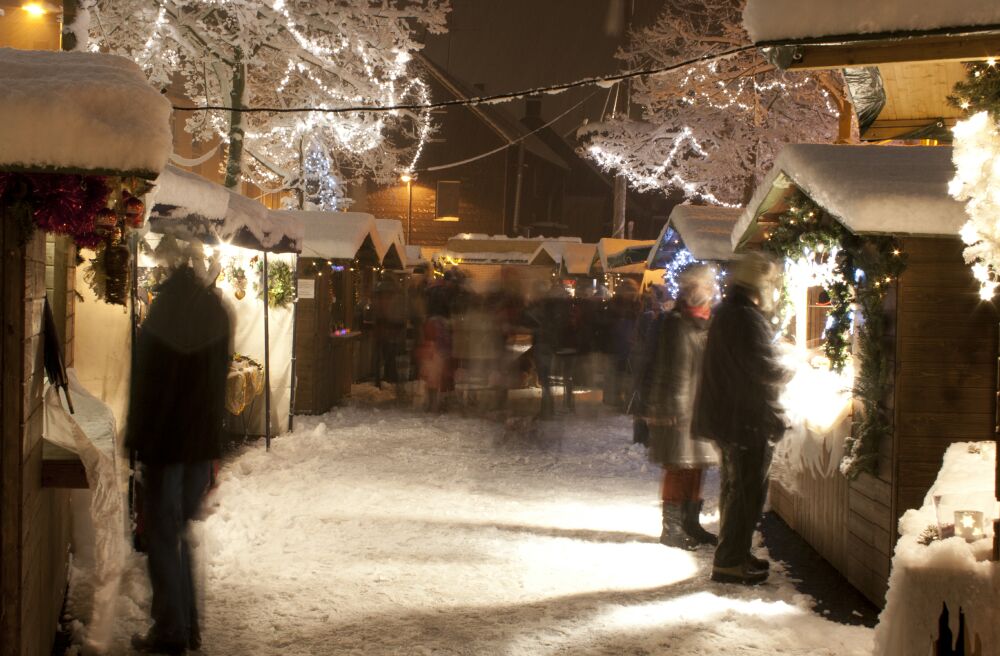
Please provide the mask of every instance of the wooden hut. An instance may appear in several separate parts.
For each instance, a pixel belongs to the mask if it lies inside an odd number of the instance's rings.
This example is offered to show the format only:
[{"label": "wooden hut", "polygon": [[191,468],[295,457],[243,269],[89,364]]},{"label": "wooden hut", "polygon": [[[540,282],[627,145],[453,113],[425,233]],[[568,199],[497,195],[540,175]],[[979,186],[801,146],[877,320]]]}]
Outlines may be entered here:
[{"label": "wooden hut", "polygon": [[400,273],[405,271],[408,267],[408,257],[407,246],[405,242],[405,231],[401,221],[394,219],[376,219],[375,223],[379,236],[379,260],[383,270]]},{"label": "wooden hut", "polygon": [[[71,523],[70,489],[89,485],[76,456],[50,455],[43,433],[54,442],[74,444],[54,426],[42,427],[52,396],[45,395],[46,357],[63,351],[63,364],[73,366],[75,354],[89,347],[75,338],[75,258],[78,245],[94,246],[115,260],[108,268],[116,300],[126,301],[128,288],[120,274],[126,269],[128,231],[142,222],[141,189],[161,171],[171,150],[170,104],[148,84],[136,64],[115,56],[90,53],[33,52],[2,49],[0,53],[0,232],[3,336],[0,345],[2,439],[0,443],[0,655],[36,656],[50,653],[66,589]],[[108,645],[89,625],[83,635],[97,650]],[[46,296],[59,316],[46,322]],[[46,232],[60,234],[47,253]],[[121,537],[119,521],[108,534],[111,541]],[[101,400],[87,394],[86,403],[100,410]],[[57,368],[49,378],[54,383],[64,376]],[[120,495],[107,492],[120,509]],[[133,192],[137,201],[127,201],[126,190]],[[77,436],[89,444],[85,431]],[[127,352],[127,340],[117,346]],[[106,458],[114,459],[114,445]]]},{"label": "wooden hut", "polygon": [[[187,242],[196,240],[210,249],[208,257],[217,258],[222,270],[218,286],[234,321],[234,351],[243,358],[233,364],[233,378],[248,363],[256,363],[265,382],[262,394],[229,394],[245,398],[244,403],[231,398],[230,411],[234,416],[229,429],[236,435],[269,437],[284,431],[290,424],[293,367],[294,277],[295,261],[303,240],[303,229],[295,218],[273,212],[260,203],[195,174],[168,165],[159,178],[149,219],[150,233],[145,239],[149,249],[155,249],[162,234]],[[139,256],[139,270],[145,272],[156,265],[150,256],[144,253]],[[269,303],[264,303],[263,273],[266,258]],[[245,380],[257,375],[249,370]],[[145,304],[139,303],[140,314]]]},{"label": "wooden hut", "polygon": [[[947,186],[954,172],[950,148],[795,145],[785,148],[734,229],[732,242],[740,251],[774,239],[779,230],[801,229],[796,218],[841,232],[868,261],[886,262],[898,273],[897,257],[906,264],[900,275],[864,282],[871,265],[859,263],[849,283],[877,286],[885,297],[866,318],[857,310],[858,332],[879,319],[885,322],[874,351],[885,354],[884,387],[865,379],[864,344],[854,335],[854,379],[847,381],[848,389],[874,389],[866,398],[858,392],[847,408],[847,433],[822,436],[813,466],[802,467],[792,478],[772,479],[771,507],[874,603],[883,605],[899,519],[905,510],[918,507],[941,466],[944,451],[955,441],[992,439],[996,414],[997,314],[992,304],[980,302],[978,286],[962,256],[963,245],[956,235],[966,219],[962,205],[949,196]],[[838,463],[844,439],[851,439],[849,453],[864,435],[865,399],[875,404],[886,425],[868,451],[870,466],[857,471],[854,460]],[[808,411],[823,411],[824,402],[816,395],[805,394]],[[810,306],[809,317],[819,310],[817,335],[823,335],[824,309]],[[846,478],[838,468],[855,475]]]},{"label": "wooden hut", "polygon": [[296,271],[298,298],[296,308],[294,348],[296,369],[294,414],[322,414],[350,392],[351,385],[359,379],[358,366],[370,362],[363,348],[365,306],[371,299],[376,273],[381,264],[378,253],[385,252],[374,218],[366,213],[338,212],[284,211],[277,214],[293,217],[302,224],[304,231],[303,244]]}]

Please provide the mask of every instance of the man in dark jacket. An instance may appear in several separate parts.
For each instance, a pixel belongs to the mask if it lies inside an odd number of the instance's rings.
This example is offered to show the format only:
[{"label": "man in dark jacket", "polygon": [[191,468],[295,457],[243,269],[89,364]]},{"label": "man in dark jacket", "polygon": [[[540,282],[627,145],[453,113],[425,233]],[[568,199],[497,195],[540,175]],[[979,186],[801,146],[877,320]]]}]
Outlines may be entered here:
[{"label": "man in dark jacket", "polygon": [[146,636],[132,636],[133,647],[142,652],[178,654],[201,645],[189,546],[186,537],[186,525],[197,513],[210,481],[212,459],[220,457],[226,381],[230,360],[230,321],[220,298],[189,266],[181,266],[160,287],[136,341],[126,439],[126,446],[135,451],[142,468],[142,485],[148,564],[152,588],[152,626]]},{"label": "man in dark jacket", "polygon": [[720,531],[712,575],[712,580],[748,584],[760,583],[767,578],[768,562],[751,555],[752,536],[762,512],[774,443],[783,437],[786,425],[777,400],[787,374],[778,362],[771,328],[763,312],[770,307],[777,270],[773,262],[757,253],[734,263],[730,273],[727,294],[716,310],[709,332],[694,415],[692,432],[715,440],[721,451]]}]

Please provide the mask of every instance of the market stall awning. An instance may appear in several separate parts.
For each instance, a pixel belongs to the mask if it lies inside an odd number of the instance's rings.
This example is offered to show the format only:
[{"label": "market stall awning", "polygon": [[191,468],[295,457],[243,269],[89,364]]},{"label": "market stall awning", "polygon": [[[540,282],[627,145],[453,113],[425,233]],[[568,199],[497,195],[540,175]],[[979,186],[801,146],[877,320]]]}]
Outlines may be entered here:
[{"label": "market stall awning", "polygon": [[377,258],[379,253],[385,251],[374,217],[370,214],[357,212],[330,212],[291,210],[284,210],[276,214],[294,218],[302,224],[304,231],[304,239],[302,245],[302,253],[304,257],[315,257],[333,260],[354,260],[366,246],[370,247],[373,257]]},{"label": "market stall awning", "polygon": [[408,256],[405,240],[405,232],[401,220],[391,219],[376,219],[375,221],[380,240],[379,260],[386,269],[401,270],[406,269]]},{"label": "market stall awning", "polygon": [[439,257],[444,256],[453,260],[457,263],[524,264],[536,263],[550,265],[560,261],[562,244],[580,244],[579,238],[544,239],[540,238],[512,238],[504,236],[492,236],[480,234],[460,234],[448,240],[447,245]]},{"label": "market stall awning", "polygon": [[994,0],[953,0],[949,2],[871,2],[867,0],[845,0],[838,2],[803,2],[799,0],[747,0],[743,14],[744,27],[755,44],[771,48],[770,57],[785,68],[822,68],[856,66],[894,62],[964,60],[994,57],[1000,48],[1000,5]]},{"label": "market stall awning", "polygon": [[[684,204],[673,207],[667,226],[673,226],[685,246],[694,258],[705,261],[727,261],[734,258],[731,236],[735,226],[743,210],[712,206],[699,206]],[[663,248],[663,232],[658,247]]]},{"label": "market stall awning", "polygon": [[78,52],[30,51],[0,48],[0,169],[12,171],[37,171],[139,176],[152,179],[163,169],[172,150],[171,104],[148,83],[140,68],[132,61],[113,55]]},{"label": "market stall awning", "polygon": [[757,225],[769,215],[783,211],[791,194],[798,188],[855,234],[913,234],[933,236],[955,236],[967,220],[963,205],[948,194],[948,183],[954,175],[951,147],[888,146],[859,146],[812,144],[788,145],[777,157],[773,168],[764,179],[732,230],[731,243],[735,250],[755,235]]},{"label": "market stall awning", "polygon": [[186,240],[196,239],[209,244],[226,243],[249,249],[279,253],[300,252],[303,238],[303,228],[299,221],[281,212],[271,211],[262,204],[199,176],[168,165],[157,180],[149,220],[151,231]]}]

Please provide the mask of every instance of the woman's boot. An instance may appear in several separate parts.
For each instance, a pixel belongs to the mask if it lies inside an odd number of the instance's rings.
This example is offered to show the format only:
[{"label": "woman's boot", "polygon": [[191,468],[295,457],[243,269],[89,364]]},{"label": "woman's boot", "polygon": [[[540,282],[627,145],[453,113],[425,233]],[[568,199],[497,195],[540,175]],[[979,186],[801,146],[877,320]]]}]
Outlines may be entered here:
[{"label": "woman's boot", "polygon": [[703,500],[695,500],[682,502],[682,527],[685,533],[693,539],[699,544],[703,544],[718,545],[718,539],[716,535],[703,528],[700,523],[700,514],[703,504]]},{"label": "woman's boot", "polygon": [[698,542],[687,533],[683,526],[682,504],[678,502],[663,502],[662,519],[662,530],[660,538],[660,543],[666,546],[690,550],[697,549]]}]

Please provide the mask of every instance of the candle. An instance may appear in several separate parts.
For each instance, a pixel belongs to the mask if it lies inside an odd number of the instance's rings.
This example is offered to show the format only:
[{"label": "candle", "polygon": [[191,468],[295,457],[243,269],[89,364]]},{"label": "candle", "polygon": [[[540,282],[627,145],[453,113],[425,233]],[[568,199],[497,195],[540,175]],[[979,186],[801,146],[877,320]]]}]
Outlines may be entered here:
[{"label": "candle", "polygon": [[984,513],[980,511],[960,510],[954,511],[954,519],[955,535],[961,537],[965,538],[967,542],[974,542],[984,537]]}]

